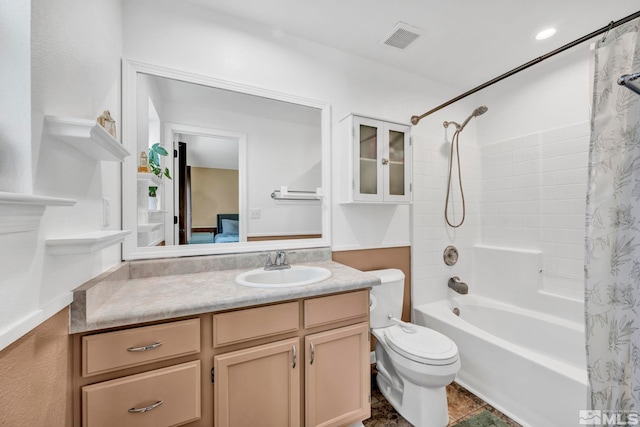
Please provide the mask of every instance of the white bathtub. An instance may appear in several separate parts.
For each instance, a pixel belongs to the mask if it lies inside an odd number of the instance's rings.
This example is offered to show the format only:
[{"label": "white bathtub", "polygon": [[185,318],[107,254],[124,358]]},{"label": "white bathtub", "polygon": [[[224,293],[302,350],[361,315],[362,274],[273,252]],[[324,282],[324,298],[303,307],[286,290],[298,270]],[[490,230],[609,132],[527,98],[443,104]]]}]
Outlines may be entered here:
[{"label": "white bathtub", "polygon": [[[579,426],[579,410],[586,409],[587,391],[586,357],[584,347],[584,325],[553,316],[521,308],[484,297],[469,294],[442,301],[417,306],[414,310],[414,322],[436,330],[450,337],[458,345],[462,367],[455,381],[524,426],[533,427],[568,427]],[[460,308],[460,318],[451,311],[454,307]]]}]

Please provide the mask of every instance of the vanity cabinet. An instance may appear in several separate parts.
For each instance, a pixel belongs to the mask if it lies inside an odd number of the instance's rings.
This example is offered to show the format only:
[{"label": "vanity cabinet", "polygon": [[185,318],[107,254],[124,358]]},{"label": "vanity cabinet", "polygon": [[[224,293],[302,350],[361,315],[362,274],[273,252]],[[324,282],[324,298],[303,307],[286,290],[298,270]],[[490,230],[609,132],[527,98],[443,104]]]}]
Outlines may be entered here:
[{"label": "vanity cabinet", "polygon": [[[214,315],[214,346],[224,347],[226,343],[244,343],[248,348],[214,356],[214,409],[217,427],[253,426],[294,427],[333,427],[346,426],[370,417],[369,306],[368,290],[326,296]],[[251,342],[273,336],[274,342],[256,346]],[[276,340],[279,335],[295,333],[295,338]]]},{"label": "vanity cabinet", "polygon": [[409,125],[396,123],[354,115],[350,115],[347,120],[351,139],[351,163],[350,167],[351,175],[349,202],[358,203],[411,203],[412,186],[411,181],[412,151]]},{"label": "vanity cabinet", "polygon": [[74,335],[74,427],[131,426],[243,427],[247,426],[300,427],[338,427],[347,426],[370,417],[369,306],[369,290],[360,290],[200,315],[190,318],[110,331]]}]

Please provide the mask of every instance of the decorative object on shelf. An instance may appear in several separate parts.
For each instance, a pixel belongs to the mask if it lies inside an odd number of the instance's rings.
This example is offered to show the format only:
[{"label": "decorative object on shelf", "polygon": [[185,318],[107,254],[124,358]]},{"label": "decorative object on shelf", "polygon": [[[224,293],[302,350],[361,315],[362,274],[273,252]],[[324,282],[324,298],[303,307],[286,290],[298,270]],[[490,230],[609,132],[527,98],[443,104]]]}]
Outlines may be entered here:
[{"label": "decorative object on shelf", "polygon": [[115,121],[111,116],[109,110],[105,110],[97,119],[97,123],[101,125],[113,138],[116,138],[116,125]]},{"label": "decorative object on shelf", "polygon": [[159,210],[158,209],[157,186],[149,186],[148,197],[148,209],[151,211]]},{"label": "decorative object on shelf", "polygon": [[167,156],[168,154],[167,150],[158,143],[155,143],[149,148],[148,153],[148,163],[152,173],[161,178],[163,175],[169,179],[172,179],[168,167],[164,167],[164,172],[161,165],[159,156]]},{"label": "decorative object on shelf", "polygon": [[146,152],[142,151],[140,155],[140,162],[138,168],[138,172],[141,173],[149,173],[152,171],[151,170],[148,163],[148,156]]}]

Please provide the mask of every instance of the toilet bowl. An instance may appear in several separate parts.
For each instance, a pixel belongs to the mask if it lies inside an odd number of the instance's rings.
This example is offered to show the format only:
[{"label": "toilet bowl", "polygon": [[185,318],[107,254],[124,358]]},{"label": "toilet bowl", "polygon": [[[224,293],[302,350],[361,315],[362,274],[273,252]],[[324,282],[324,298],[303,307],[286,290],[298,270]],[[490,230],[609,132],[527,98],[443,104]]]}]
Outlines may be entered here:
[{"label": "toilet bowl", "polygon": [[398,269],[387,269],[368,272],[380,277],[382,284],[371,289],[370,320],[371,331],[377,340],[375,351],[377,371],[377,384],[382,394],[402,417],[417,427],[445,427],[448,423],[448,412],[446,394],[446,386],[453,381],[460,367],[458,350],[454,342],[443,334],[425,327],[400,321],[404,287],[404,274]]}]

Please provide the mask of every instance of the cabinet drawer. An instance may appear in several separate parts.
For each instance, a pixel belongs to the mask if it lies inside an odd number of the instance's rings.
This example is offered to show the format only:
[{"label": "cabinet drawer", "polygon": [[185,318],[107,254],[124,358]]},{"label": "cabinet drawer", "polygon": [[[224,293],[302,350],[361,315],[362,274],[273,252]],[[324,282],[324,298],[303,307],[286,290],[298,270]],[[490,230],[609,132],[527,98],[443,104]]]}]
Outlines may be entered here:
[{"label": "cabinet drawer", "polygon": [[195,361],[83,387],[82,392],[83,427],[126,427],[130,426],[141,427],[163,427],[176,426],[199,419],[201,415],[200,361]]},{"label": "cabinet drawer", "polygon": [[85,377],[143,364],[196,353],[200,352],[200,319],[190,319],[182,321],[86,336],[82,338],[82,370]]},{"label": "cabinet drawer", "polygon": [[297,331],[299,327],[299,302],[293,302],[241,310],[213,315],[213,344],[214,348],[293,331]]},{"label": "cabinet drawer", "polygon": [[304,324],[305,328],[311,328],[335,322],[358,318],[368,315],[369,311],[369,297],[368,290],[361,291],[310,299],[304,301]]}]

